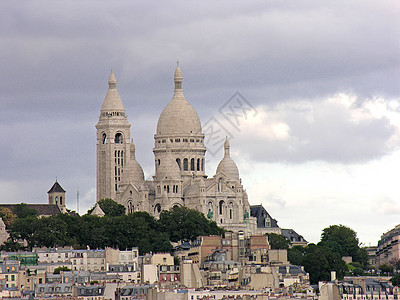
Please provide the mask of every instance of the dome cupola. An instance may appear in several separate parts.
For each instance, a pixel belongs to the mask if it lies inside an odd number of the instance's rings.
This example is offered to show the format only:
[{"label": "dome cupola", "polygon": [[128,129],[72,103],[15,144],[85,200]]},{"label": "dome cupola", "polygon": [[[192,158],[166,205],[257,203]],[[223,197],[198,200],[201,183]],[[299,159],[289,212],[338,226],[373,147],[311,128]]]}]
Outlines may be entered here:
[{"label": "dome cupola", "polygon": [[158,120],[156,135],[176,136],[194,134],[201,134],[202,130],[201,123],[196,111],[188,102],[183,95],[182,83],[183,79],[181,70],[178,62],[174,76],[174,94],[172,99],[163,110]]},{"label": "dome cupola", "polygon": [[228,139],[226,138],[224,145],[224,156],[223,158],[218,165],[216,173],[218,173],[217,174],[222,172],[226,176],[228,180],[239,180],[239,173],[238,168],[236,164],[230,156],[230,147]]},{"label": "dome cupola", "polygon": [[112,69],[111,69],[111,73],[108,82],[108,90],[102,105],[101,110],[101,116],[113,116],[118,115],[116,116],[122,115],[122,117],[125,113],[125,109],[123,104],[116,87],[117,82]]},{"label": "dome cupola", "polygon": [[181,173],[178,165],[172,156],[170,143],[168,142],[166,146],[166,154],[164,158],[160,160],[160,163],[156,170],[156,179],[159,180],[172,180],[170,179],[176,180],[180,180],[181,178]]},{"label": "dome cupola", "polygon": [[123,177],[123,178],[124,183],[127,183],[140,184],[144,182],[144,173],[142,168],[135,158],[135,146],[132,139],[130,146],[130,157],[124,170]]}]

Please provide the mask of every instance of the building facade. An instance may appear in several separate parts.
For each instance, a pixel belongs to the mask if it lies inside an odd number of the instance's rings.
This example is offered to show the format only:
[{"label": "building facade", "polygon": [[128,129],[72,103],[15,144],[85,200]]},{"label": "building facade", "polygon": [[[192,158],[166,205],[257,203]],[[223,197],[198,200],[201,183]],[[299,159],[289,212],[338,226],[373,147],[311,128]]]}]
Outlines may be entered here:
[{"label": "building facade", "polygon": [[382,235],[380,240],[378,241],[378,245],[375,254],[375,265],[389,264],[394,263],[400,259],[400,223],[399,225]]},{"label": "building facade", "polygon": [[146,180],[142,169],[135,157],[135,147],[130,135],[130,124],[127,119],[124,106],[117,90],[115,77],[112,71],[108,83],[108,91],[101,107],[99,120],[96,126],[97,132],[97,202],[101,199],[110,198],[125,206],[127,213],[138,211],[145,211],[158,218],[161,211],[177,206],[183,206],[200,211],[209,219],[214,221],[220,226],[235,232],[243,232],[247,235],[257,233],[257,222],[255,217],[251,216],[250,207],[247,194],[242,186],[237,165],[231,158],[229,141],[225,140],[223,157],[218,166],[215,175],[209,178],[205,173],[205,156],[206,150],[201,122],[195,110],[184,97],[182,85],[183,80],[182,73],[178,64],[174,76],[174,93],[172,99],[163,110],[159,117],[154,138],[154,146],[153,150],[155,167],[155,174],[152,180]]}]

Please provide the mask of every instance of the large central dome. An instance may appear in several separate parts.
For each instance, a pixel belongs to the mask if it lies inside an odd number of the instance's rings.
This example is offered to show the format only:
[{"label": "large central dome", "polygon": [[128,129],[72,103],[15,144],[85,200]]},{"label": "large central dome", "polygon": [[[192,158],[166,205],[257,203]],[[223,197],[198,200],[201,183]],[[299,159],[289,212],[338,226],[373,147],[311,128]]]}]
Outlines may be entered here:
[{"label": "large central dome", "polygon": [[197,133],[202,133],[201,122],[195,110],[184,97],[182,89],[182,74],[179,66],[177,66],[174,77],[175,88],[174,91],[174,96],[164,109],[161,114],[158,121],[156,134],[161,135],[183,135]]}]

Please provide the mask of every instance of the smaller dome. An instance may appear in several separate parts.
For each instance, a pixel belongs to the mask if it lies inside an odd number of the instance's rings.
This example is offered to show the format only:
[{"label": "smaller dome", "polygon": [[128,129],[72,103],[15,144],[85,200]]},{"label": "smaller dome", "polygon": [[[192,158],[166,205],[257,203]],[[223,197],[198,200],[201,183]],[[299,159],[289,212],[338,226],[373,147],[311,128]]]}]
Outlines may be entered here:
[{"label": "smaller dome", "polygon": [[135,146],[132,141],[131,144],[130,148],[131,156],[124,170],[123,180],[125,184],[129,183],[140,184],[144,182],[144,173],[142,168],[135,158]]},{"label": "smaller dome", "polygon": [[125,170],[126,170],[124,174],[126,181],[126,183],[134,183],[138,184],[144,182],[144,173],[142,168],[138,162],[134,159],[130,159],[128,163]]},{"label": "smaller dome", "polygon": [[101,108],[101,112],[125,112],[125,109],[116,87],[117,82],[113,72],[111,69],[111,73],[108,82],[108,90],[104,100]]},{"label": "smaller dome", "polygon": [[226,175],[228,180],[239,180],[239,173],[238,168],[236,164],[230,156],[230,147],[228,139],[226,137],[226,140],[224,144],[224,150],[225,150],[223,159],[222,159],[218,165],[216,173],[218,173],[217,174],[221,172],[225,174]]},{"label": "smaller dome", "polygon": [[156,175],[156,179],[158,180],[171,179],[176,179],[180,180],[181,178],[181,173],[178,165],[174,159],[171,154],[171,147],[169,143],[167,143],[167,155],[163,158],[160,159],[160,164],[157,169]]}]

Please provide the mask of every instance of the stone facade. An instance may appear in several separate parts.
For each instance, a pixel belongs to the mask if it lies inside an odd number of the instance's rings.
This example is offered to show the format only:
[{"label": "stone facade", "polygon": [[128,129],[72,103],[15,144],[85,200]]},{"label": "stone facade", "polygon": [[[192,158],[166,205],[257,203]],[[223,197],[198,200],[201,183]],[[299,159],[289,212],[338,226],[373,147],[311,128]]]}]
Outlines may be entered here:
[{"label": "stone facade", "polygon": [[123,104],[116,87],[116,80],[112,71],[108,84],[108,90],[101,109],[99,120],[96,126],[97,132],[97,201],[106,198],[110,198],[125,206],[128,213],[136,211],[146,211],[157,218],[162,210],[167,210],[175,206],[183,206],[200,211],[209,219],[216,221],[218,225],[234,232],[243,232],[247,235],[258,232],[256,218],[250,215],[250,207],[247,195],[242,185],[237,166],[230,156],[230,149],[229,140],[225,141],[223,157],[219,164],[214,176],[209,178],[205,173],[205,156],[206,150],[201,122],[195,110],[184,97],[182,86],[183,77],[178,65],[174,75],[174,94],[171,101],[166,105],[159,118],[154,138],[155,142],[153,150],[155,166],[155,174],[152,180],[145,180],[143,170],[135,158],[135,147],[130,136],[130,127]]},{"label": "stone facade", "polygon": [[382,235],[380,240],[378,241],[378,245],[375,254],[375,265],[378,266],[384,264],[390,264],[399,260],[400,258],[400,223],[399,225]]}]

